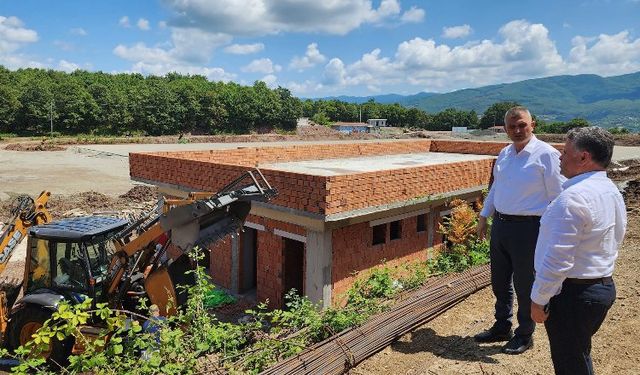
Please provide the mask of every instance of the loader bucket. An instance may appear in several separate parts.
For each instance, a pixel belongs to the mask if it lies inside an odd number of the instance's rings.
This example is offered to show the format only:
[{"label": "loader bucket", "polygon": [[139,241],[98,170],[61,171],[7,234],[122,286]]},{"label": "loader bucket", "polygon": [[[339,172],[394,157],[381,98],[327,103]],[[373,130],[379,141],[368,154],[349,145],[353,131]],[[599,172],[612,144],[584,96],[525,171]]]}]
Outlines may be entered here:
[{"label": "loader bucket", "polygon": [[177,300],[175,288],[166,267],[160,267],[154,271],[146,278],[144,283],[146,292],[149,298],[151,304],[158,305],[161,316],[170,316],[176,314],[176,308]]}]

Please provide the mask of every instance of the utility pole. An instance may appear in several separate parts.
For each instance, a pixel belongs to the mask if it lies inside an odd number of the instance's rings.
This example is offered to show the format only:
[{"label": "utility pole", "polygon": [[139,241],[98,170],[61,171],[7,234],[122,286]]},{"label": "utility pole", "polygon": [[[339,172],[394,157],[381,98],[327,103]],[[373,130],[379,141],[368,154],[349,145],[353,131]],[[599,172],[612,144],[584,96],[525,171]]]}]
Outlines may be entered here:
[{"label": "utility pole", "polygon": [[54,105],[53,100],[51,100],[50,105],[50,126],[51,138],[53,138],[53,103]]},{"label": "utility pole", "polygon": [[359,122],[362,123],[362,106],[360,103],[359,108]]}]

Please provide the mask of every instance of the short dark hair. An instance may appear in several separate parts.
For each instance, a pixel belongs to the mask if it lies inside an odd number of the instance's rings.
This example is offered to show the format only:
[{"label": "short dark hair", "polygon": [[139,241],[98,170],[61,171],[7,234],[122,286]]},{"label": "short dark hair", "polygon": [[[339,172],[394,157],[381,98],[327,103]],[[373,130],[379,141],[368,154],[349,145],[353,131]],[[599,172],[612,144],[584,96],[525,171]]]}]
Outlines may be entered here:
[{"label": "short dark hair", "polygon": [[567,134],[567,139],[572,142],[578,150],[588,152],[591,156],[592,160],[606,169],[610,164],[613,152],[614,143],[614,139],[610,132],[599,127],[592,126],[590,127],[572,128]]}]

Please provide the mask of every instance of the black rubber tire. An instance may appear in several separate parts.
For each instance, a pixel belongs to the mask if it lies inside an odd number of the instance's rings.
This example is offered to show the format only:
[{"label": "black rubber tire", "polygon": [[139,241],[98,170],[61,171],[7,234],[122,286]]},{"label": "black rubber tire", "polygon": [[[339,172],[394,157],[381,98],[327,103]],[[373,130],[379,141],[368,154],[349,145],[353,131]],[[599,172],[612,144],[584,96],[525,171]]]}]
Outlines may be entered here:
[{"label": "black rubber tire", "polygon": [[[8,341],[9,347],[13,350],[24,344],[30,340],[29,332],[35,332],[38,326],[42,326],[51,316],[53,312],[39,306],[32,305],[28,305],[12,314],[8,329]],[[68,365],[68,357],[70,356],[74,342],[74,338],[67,338],[61,341],[53,337],[50,347],[50,351],[44,355],[48,363],[55,368]]]}]

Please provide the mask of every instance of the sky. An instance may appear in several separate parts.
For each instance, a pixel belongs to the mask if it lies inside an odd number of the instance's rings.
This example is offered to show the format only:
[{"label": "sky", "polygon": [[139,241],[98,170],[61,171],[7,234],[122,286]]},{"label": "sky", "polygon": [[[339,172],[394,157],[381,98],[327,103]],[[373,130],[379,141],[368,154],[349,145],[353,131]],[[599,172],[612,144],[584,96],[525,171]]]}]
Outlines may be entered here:
[{"label": "sky", "polygon": [[270,87],[286,87],[296,96],[310,98],[342,95],[365,96],[393,93],[407,95],[423,92],[445,93],[461,89],[558,75],[593,74],[612,76],[640,71],[640,0],[467,0],[375,0],[0,0],[0,64],[11,70],[34,67],[72,72],[77,69],[113,73],[141,73],[145,75],[163,75],[169,72],[204,75],[210,80],[250,85],[260,79]]}]

